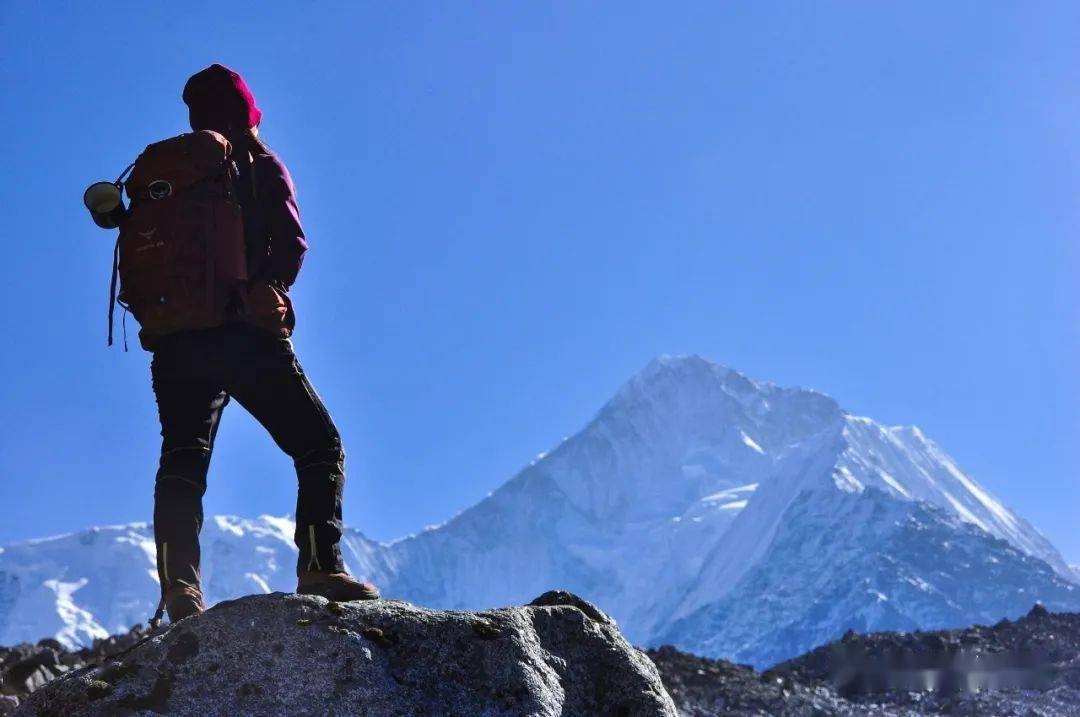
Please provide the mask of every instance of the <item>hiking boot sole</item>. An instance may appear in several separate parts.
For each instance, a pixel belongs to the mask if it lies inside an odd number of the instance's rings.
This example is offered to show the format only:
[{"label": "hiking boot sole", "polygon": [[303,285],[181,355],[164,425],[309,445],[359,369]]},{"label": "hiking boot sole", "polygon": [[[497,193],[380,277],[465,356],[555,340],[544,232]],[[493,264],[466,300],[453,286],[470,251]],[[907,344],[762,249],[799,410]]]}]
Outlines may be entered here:
[{"label": "hiking boot sole", "polygon": [[381,595],[378,589],[366,590],[361,590],[358,592],[350,592],[348,596],[343,595],[341,592],[330,586],[306,586],[302,587],[298,586],[297,590],[297,594],[306,595],[313,595],[320,596],[332,601],[337,602],[364,601],[381,599]]}]

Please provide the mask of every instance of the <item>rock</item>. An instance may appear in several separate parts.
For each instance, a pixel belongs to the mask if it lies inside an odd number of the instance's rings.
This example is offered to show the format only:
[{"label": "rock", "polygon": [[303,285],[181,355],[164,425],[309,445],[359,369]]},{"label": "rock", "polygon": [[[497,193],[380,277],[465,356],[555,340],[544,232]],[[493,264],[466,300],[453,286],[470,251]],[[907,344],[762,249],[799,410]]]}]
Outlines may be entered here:
[{"label": "rock", "polygon": [[923,645],[930,651],[933,653],[942,653],[947,649],[948,645],[947,640],[940,634],[935,633],[924,636],[922,640]]},{"label": "rock", "polygon": [[60,670],[55,668],[57,661],[56,653],[50,649],[30,656],[16,663],[6,670],[3,679],[3,688],[4,692],[15,694],[26,694],[36,690],[51,680]]},{"label": "rock", "polygon": [[531,602],[529,606],[572,606],[582,611],[586,616],[595,621],[609,625],[614,625],[615,621],[591,603],[571,593],[559,590],[546,592]]},{"label": "rock", "polygon": [[1050,616],[1048,609],[1040,602],[1036,602],[1026,616],[1029,618],[1038,618]]},{"label": "rock", "polygon": [[398,601],[331,603],[321,597],[274,593],[224,602],[136,645],[113,662],[68,673],[32,694],[16,708],[14,715],[60,714],[107,715],[137,712],[160,712],[175,715],[228,715],[363,714],[373,717],[408,714],[450,716],[571,715],[676,716],[675,708],[651,660],[626,642],[601,611],[569,593],[538,600],[541,604],[477,612],[429,610]]},{"label": "rock", "polygon": [[55,677],[55,673],[43,666],[38,666],[21,681],[16,683],[21,693],[32,693],[50,681]]},{"label": "rock", "polygon": [[19,704],[19,698],[15,696],[4,695],[0,695],[0,716],[10,715]]}]

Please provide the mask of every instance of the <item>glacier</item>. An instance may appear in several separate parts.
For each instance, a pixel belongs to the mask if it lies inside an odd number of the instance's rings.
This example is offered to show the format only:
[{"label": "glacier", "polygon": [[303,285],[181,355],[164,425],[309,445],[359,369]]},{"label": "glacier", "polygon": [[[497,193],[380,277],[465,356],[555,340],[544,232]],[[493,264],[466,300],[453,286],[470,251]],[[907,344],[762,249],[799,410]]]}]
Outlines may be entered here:
[{"label": "glacier", "polygon": [[[688,651],[765,666],[837,637],[848,629],[934,629],[1020,616],[1039,600],[1053,609],[1080,610],[1080,578],[1049,541],[962,470],[947,453],[915,427],[891,427],[845,412],[832,398],[815,391],[760,382],[698,356],[665,356],[654,360],[623,385],[584,428],[542,454],[490,495],[444,523],[386,544],[347,528],[342,547],[350,571],[378,583],[385,595],[435,607],[472,610],[522,602],[555,586],[583,595],[613,615],[630,640],[647,646],[668,642]],[[0,645],[52,636],[71,647],[129,627],[152,614],[157,597],[151,527],[138,522],[27,542],[0,549]],[[289,518],[214,516],[203,528],[204,589],[211,603],[248,593],[293,590],[295,553]]]}]

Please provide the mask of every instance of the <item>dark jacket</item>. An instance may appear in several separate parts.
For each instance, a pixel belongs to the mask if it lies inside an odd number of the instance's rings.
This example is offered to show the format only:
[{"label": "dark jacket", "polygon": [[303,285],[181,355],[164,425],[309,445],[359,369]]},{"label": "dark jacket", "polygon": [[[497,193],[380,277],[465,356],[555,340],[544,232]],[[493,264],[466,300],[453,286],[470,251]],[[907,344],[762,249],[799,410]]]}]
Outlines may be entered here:
[{"label": "dark jacket", "polygon": [[294,283],[302,265],[304,256],[308,247],[300,221],[294,186],[287,168],[274,153],[255,155],[252,168],[241,164],[238,190],[244,210],[244,220],[248,251],[248,272],[250,279],[271,281],[286,289]]},{"label": "dark jacket", "polygon": [[294,186],[288,170],[273,152],[252,152],[252,163],[238,162],[239,175],[237,191],[243,208],[249,286],[244,302],[243,318],[247,321],[284,337],[290,336],[296,321],[295,312],[287,291],[297,278],[308,246],[300,221]]}]

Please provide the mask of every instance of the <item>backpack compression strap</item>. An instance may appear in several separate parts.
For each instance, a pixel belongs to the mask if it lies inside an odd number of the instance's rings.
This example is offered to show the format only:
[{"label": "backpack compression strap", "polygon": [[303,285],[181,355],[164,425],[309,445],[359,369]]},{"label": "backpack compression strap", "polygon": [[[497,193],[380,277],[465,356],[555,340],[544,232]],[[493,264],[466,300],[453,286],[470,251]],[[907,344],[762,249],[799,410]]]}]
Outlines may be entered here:
[{"label": "backpack compression strap", "polygon": [[112,346],[113,339],[114,310],[116,302],[116,291],[118,275],[119,251],[119,236],[114,247],[112,270],[110,284],[109,302],[108,311],[108,333],[107,346]]},{"label": "backpack compression strap", "polygon": [[[111,346],[113,342],[114,307],[117,299],[116,290],[118,275],[119,253],[119,236],[114,247],[112,272],[110,283],[110,289],[108,315],[108,333],[107,346]],[[122,172],[114,182],[118,187],[122,187],[123,180],[133,168],[136,162],[131,162]],[[125,351],[127,350],[125,332]]]}]

